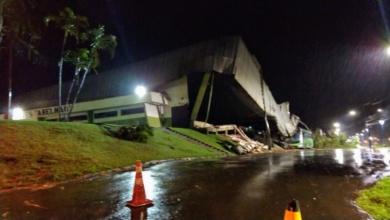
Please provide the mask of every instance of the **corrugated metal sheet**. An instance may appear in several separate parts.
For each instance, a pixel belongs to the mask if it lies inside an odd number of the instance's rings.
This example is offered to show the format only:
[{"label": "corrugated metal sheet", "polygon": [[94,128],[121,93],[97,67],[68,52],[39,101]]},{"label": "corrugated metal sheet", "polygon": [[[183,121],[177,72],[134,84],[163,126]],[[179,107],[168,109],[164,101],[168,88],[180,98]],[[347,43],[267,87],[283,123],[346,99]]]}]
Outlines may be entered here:
[{"label": "corrugated metal sheet", "polygon": [[275,119],[278,129],[284,136],[288,136],[294,133],[296,129],[299,122],[299,117],[290,114],[289,108],[288,104],[283,104],[279,105],[274,98],[269,88],[266,84],[262,75],[261,68],[256,59],[255,61],[252,56],[246,47],[243,41],[240,39],[237,51],[236,59],[234,69],[235,78],[242,87],[253,99],[262,110]]}]

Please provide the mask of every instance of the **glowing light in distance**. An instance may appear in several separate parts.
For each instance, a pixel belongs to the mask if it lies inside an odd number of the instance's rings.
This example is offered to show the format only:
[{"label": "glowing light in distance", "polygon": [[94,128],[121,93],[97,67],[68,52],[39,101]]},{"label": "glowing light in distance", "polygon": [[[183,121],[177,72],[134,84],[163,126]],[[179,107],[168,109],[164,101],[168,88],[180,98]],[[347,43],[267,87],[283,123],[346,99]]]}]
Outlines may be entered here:
[{"label": "glowing light in distance", "polygon": [[336,128],[340,128],[340,123],[336,122],[332,125]]},{"label": "glowing light in distance", "polygon": [[137,86],[135,90],[135,93],[138,95],[136,96],[143,97],[146,93],[146,88],[143,86]]},{"label": "glowing light in distance", "polygon": [[354,116],[356,115],[356,111],[352,110],[350,112],[349,110],[349,115]]},{"label": "glowing light in distance", "polygon": [[25,119],[25,117],[23,109],[19,108],[14,108],[12,111],[12,119],[15,120],[20,120]]},{"label": "glowing light in distance", "polygon": [[385,121],[383,120],[379,120],[379,124],[382,125],[384,125]]}]

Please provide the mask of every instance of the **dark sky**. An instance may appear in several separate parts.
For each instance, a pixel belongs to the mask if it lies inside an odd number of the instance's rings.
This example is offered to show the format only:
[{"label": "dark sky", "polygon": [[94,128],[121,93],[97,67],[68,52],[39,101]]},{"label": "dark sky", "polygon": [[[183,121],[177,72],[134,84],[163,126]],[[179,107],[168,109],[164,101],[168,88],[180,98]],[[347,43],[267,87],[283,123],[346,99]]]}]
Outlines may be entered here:
[{"label": "dark sky", "polygon": [[[386,23],[381,14],[379,1],[367,0],[257,0],[250,1],[240,0],[202,0],[194,1],[172,0],[139,1],[125,0],[93,0],[65,1],[53,1],[41,8],[40,13],[49,12],[55,14],[66,5],[72,7],[77,14],[87,16],[92,26],[103,24],[106,28],[106,32],[117,36],[119,45],[114,60],[105,62],[99,71],[114,68],[201,41],[229,35],[241,35],[249,50],[256,56],[262,67],[266,81],[278,103],[290,101],[290,112],[299,116],[309,127],[326,129],[336,120],[344,120],[349,109],[354,108],[362,111],[364,104],[388,98],[390,93],[390,57],[384,53],[389,37],[386,31]],[[14,92],[15,96],[31,90],[57,83],[57,67],[61,35],[52,27],[45,30],[40,47],[47,60],[38,66],[32,66],[29,62],[19,60],[14,72]],[[7,85],[2,79],[0,92],[2,108],[6,107]],[[384,1],[385,18],[390,12],[390,4]]]}]

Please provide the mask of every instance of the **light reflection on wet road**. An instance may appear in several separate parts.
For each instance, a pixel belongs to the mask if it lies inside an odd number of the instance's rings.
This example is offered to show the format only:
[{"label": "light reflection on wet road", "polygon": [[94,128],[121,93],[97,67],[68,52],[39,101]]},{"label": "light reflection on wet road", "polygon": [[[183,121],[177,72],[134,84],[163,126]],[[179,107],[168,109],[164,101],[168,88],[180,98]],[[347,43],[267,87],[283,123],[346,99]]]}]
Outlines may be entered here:
[{"label": "light reflection on wet road", "polygon": [[379,173],[372,169],[371,165],[367,166],[367,159],[374,160],[374,164],[389,172],[390,149],[383,150],[380,158],[357,149],[351,150],[310,150],[249,156],[232,157],[220,159],[168,162],[144,169],[142,173],[147,198],[154,200],[154,206],[146,208],[129,208],[124,205],[126,201],[131,200],[134,181],[134,172],[130,172],[83,181],[60,185],[49,189],[33,191],[21,190],[1,194],[1,219],[189,219],[283,219],[284,211],[288,202],[294,197],[299,201],[303,219],[369,219],[368,215],[360,211],[353,203],[357,196],[357,191],[368,187],[376,181]]}]

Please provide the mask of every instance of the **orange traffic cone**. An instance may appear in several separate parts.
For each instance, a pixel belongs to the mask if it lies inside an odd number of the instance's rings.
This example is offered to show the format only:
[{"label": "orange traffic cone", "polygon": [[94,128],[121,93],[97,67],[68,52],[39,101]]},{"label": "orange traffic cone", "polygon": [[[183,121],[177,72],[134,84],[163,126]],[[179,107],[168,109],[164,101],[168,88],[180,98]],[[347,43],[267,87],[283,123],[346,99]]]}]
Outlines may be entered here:
[{"label": "orange traffic cone", "polygon": [[140,160],[137,160],[136,163],[136,171],[135,182],[133,192],[133,196],[131,201],[127,201],[126,204],[132,207],[138,207],[152,204],[153,202],[152,200],[146,199],[145,191],[142,176],[142,165]]},{"label": "orange traffic cone", "polygon": [[302,220],[300,211],[299,202],[297,200],[293,199],[287,206],[286,210],[285,211],[284,220]]}]

